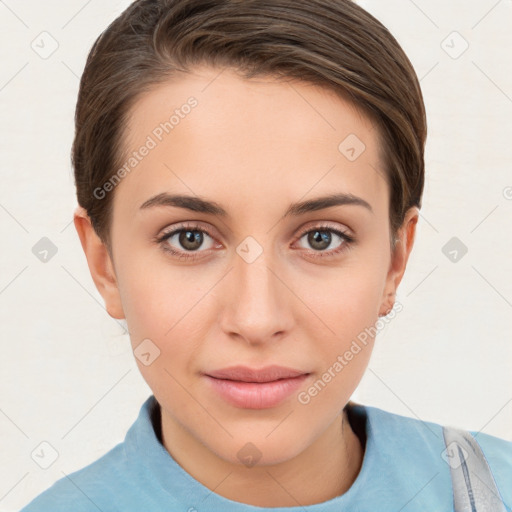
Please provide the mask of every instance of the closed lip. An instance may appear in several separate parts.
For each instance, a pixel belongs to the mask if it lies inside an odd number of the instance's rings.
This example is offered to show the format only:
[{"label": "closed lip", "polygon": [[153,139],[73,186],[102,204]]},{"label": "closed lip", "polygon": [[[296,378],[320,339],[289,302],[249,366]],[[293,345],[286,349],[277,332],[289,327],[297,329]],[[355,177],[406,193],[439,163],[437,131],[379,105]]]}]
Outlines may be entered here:
[{"label": "closed lip", "polygon": [[271,382],[282,379],[286,379],[298,377],[310,373],[300,370],[276,365],[272,365],[258,369],[245,366],[234,366],[217,370],[205,372],[206,375],[213,378],[225,380],[230,380],[242,382],[247,382],[260,383]]}]

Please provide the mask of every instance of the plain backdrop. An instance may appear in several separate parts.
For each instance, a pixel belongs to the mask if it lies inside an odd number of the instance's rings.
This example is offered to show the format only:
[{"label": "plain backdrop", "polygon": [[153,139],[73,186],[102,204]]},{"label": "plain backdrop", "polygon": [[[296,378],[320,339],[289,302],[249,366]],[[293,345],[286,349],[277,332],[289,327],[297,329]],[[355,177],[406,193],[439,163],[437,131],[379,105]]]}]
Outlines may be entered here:
[{"label": "plain backdrop", "polygon": [[[0,266],[0,321],[1,343],[0,374],[0,511],[15,511],[61,477],[92,462],[122,440],[151,391],[140,376],[122,323],[109,318],[92,280],[71,218],[76,202],[70,159],[74,109],[80,76],[90,47],[102,30],[129,5],[129,1],[99,0],[6,0],[0,2],[0,71],[1,147],[0,215],[1,237]],[[427,109],[429,133],[426,151],[426,185],[415,247],[397,297],[404,309],[379,333],[367,373],[352,399],[408,416],[483,432],[512,440],[512,243],[512,57],[512,1],[370,0],[359,2],[388,27],[408,54],[420,79]],[[46,263],[38,257],[38,247],[50,248]]]}]

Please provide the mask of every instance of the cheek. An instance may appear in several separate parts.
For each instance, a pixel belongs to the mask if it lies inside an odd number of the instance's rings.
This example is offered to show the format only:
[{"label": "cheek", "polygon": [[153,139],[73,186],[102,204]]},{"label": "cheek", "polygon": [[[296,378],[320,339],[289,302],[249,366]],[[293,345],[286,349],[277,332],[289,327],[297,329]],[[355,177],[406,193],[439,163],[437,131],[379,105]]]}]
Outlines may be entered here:
[{"label": "cheek", "polygon": [[297,280],[302,283],[300,292],[311,311],[317,313],[317,319],[311,323],[311,313],[305,316],[302,322],[308,332],[308,338],[315,341],[314,352],[319,364],[319,380],[311,392],[311,396],[322,395],[323,399],[315,400],[316,407],[327,410],[336,410],[336,403],[345,403],[359,383],[368,364],[374,344],[375,330],[386,271],[386,261],[367,258],[359,254],[357,258],[349,259],[323,277],[319,275],[315,279]]},{"label": "cheek", "polygon": [[152,337],[162,341],[172,336],[173,332],[180,328],[181,321],[194,314],[194,304],[198,303],[203,292],[191,268],[183,269],[168,263],[161,254],[151,254],[159,252],[155,248],[151,251],[143,250],[136,252],[133,248],[131,254],[119,266],[119,278],[121,297],[123,307],[130,330],[136,341],[141,337]]},{"label": "cheek", "polygon": [[[139,265],[136,258],[127,259],[120,272],[121,297],[136,361],[143,376],[151,387],[172,381],[171,374],[181,381],[184,377],[197,371],[197,362],[203,343],[209,336],[208,332],[216,320],[215,303],[210,292],[218,280],[218,276],[206,271],[202,272],[195,267],[178,267],[170,264],[160,257],[158,261],[153,261],[151,265]],[[144,342],[160,355],[147,367],[136,355],[145,347]]]},{"label": "cheek", "polygon": [[[340,404],[344,404],[348,401],[360,382],[368,365],[374,345],[375,333],[375,325],[378,318],[376,312],[378,307],[380,295],[376,290],[375,280],[377,276],[366,273],[364,278],[351,271],[345,278],[329,284],[328,293],[310,296],[312,303],[315,302],[311,309],[319,311],[322,322],[329,328],[318,331],[310,330],[309,338],[315,341],[313,356],[318,361],[316,379],[298,398],[299,403],[311,406],[319,416],[331,417],[341,409]],[[319,336],[319,332],[326,333]]]},{"label": "cheek", "polygon": [[200,341],[206,335],[201,331],[208,323],[207,301],[200,301],[204,292],[183,280],[170,279],[161,271],[159,279],[152,279],[152,273],[143,273],[131,278],[124,287],[122,300],[130,335],[131,343],[137,365],[142,376],[158,398],[171,393],[180,403],[180,407],[188,407],[186,397],[180,385],[196,370],[194,363],[200,351]]},{"label": "cheek", "polygon": [[385,279],[385,265],[377,261],[364,261],[363,258],[355,257],[351,260],[341,263],[339,267],[330,269],[328,273],[324,271],[319,275],[306,277],[303,273],[296,278],[297,293],[309,308],[322,322],[324,331],[341,340],[345,340],[354,336],[376,321]]},{"label": "cheek", "polygon": [[[118,283],[123,309],[128,327],[132,348],[136,357],[139,346],[146,344],[150,349],[152,342],[156,347],[153,352],[164,352],[166,340],[171,338],[173,331],[173,326],[185,312],[181,312],[183,305],[183,294],[182,287],[176,282],[172,284],[166,272],[154,265],[149,265],[133,253],[118,264],[117,271]],[[137,357],[137,363],[143,375],[147,370],[147,366],[141,365]],[[150,368],[156,365],[152,364]]]}]

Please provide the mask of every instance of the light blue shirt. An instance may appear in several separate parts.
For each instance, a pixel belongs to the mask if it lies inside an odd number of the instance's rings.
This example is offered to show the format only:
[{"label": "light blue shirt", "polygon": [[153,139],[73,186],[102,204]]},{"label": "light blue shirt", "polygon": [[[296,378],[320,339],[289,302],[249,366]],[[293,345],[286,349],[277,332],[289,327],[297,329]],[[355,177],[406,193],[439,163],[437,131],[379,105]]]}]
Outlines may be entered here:
[{"label": "light blue shirt", "polygon": [[[442,456],[445,449],[441,425],[395,414],[373,407],[350,402],[347,406],[350,422],[356,428],[359,424],[367,437],[361,470],[349,490],[340,496],[319,504],[304,506],[265,508],[243,504],[225,498],[205,487],[179,466],[160,442],[152,423],[152,416],[159,413],[157,401],[152,394],[143,404],[137,419],[127,432],[125,439],[93,463],[59,480],[30,503],[20,512],[145,512],[162,511],[201,512],[252,512],[270,510],[277,512],[451,512],[453,508],[452,486],[449,465]],[[512,511],[512,442],[482,433],[470,431],[471,435],[477,440],[487,460],[507,511]]]}]

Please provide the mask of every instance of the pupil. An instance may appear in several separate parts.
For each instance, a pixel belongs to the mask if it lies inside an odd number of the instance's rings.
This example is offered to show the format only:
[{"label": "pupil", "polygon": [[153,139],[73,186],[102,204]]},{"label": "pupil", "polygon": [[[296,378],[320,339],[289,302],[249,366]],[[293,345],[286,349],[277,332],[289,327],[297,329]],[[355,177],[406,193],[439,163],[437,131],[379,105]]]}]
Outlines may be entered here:
[{"label": "pupil", "polygon": [[321,250],[326,248],[330,245],[331,239],[331,235],[329,232],[321,231],[314,231],[309,234],[308,240],[312,247],[316,250]]},{"label": "pupil", "polygon": [[192,251],[196,250],[200,247],[202,243],[203,235],[201,232],[187,231],[183,231],[180,235],[179,240],[180,244],[185,248]]}]

